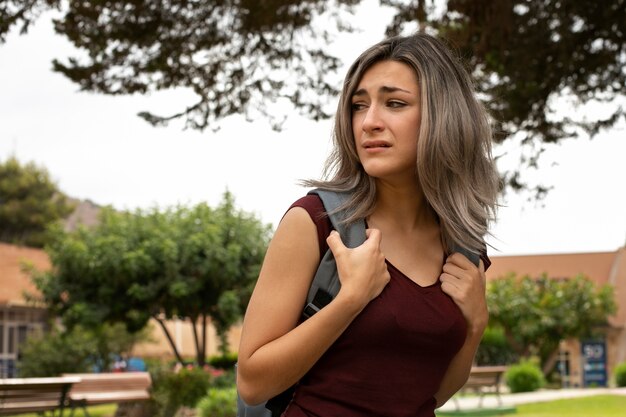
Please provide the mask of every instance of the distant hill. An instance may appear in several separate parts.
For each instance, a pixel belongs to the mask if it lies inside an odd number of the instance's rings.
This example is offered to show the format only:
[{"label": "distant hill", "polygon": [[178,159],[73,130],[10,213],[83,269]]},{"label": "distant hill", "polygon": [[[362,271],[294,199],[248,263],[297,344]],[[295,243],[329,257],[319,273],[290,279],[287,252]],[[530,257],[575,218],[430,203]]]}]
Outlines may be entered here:
[{"label": "distant hill", "polygon": [[79,225],[82,225],[88,227],[94,226],[98,224],[98,220],[99,214],[102,209],[102,207],[89,200],[82,200],[70,198],[68,199],[71,205],[75,205],[75,209],[66,219],[64,223],[64,229],[69,232],[77,229]]}]

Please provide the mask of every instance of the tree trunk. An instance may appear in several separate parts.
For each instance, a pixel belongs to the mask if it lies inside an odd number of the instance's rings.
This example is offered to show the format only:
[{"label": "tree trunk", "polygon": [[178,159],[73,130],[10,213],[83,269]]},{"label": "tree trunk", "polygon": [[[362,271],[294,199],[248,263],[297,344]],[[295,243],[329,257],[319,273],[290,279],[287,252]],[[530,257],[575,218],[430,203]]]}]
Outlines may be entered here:
[{"label": "tree trunk", "polygon": [[513,335],[509,329],[505,328],[504,329],[504,333],[507,340],[516,353],[521,357],[525,356],[528,350],[528,347],[525,347],[518,342]]},{"label": "tree trunk", "polygon": [[203,362],[202,366],[203,366],[205,362],[206,354],[207,330],[206,332],[207,326],[207,316],[206,314],[202,314],[202,346],[201,344],[202,350],[202,354]]},{"label": "tree trunk", "polygon": [[190,319],[192,326],[194,341],[196,352],[196,362],[199,366],[203,366],[202,360],[201,362],[200,351],[201,351],[198,333],[196,325],[197,325],[197,316],[196,318],[195,316],[190,318]]},{"label": "tree trunk", "polygon": [[553,368],[557,362],[559,357],[559,349],[558,347],[552,351],[548,356],[545,361],[542,367],[542,371],[545,376],[549,375],[548,374]]},{"label": "tree trunk", "polygon": [[182,365],[184,365],[183,359],[182,358],[170,334],[165,325],[165,324],[164,320],[160,318],[155,315],[154,317],[160,325],[163,331],[164,332],[172,350],[176,357],[178,362]]}]

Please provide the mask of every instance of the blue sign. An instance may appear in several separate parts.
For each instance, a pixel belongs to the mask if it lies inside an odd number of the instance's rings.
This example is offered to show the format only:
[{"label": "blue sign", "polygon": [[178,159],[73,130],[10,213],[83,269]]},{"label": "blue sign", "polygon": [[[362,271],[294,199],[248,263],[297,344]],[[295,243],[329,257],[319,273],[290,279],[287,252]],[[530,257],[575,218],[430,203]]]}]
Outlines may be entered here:
[{"label": "blue sign", "polygon": [[598,386],[607,386],[606,353],[606,346],[605,341],[591,340],[586,341],[581,341],[581,349],[583,364],[583,387]]}]

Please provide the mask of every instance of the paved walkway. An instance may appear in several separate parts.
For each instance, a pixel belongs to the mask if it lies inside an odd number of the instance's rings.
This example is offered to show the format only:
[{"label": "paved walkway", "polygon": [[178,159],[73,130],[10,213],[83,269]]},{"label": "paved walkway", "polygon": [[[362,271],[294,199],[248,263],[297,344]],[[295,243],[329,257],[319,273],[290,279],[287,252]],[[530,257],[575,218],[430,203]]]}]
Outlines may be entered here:
[{"label": "paved walkway", "polygon": [[[531,403],[588,396],[608,394],[617,395],[626,395],[626,387],[621,388],[571,388],[555,390],[542,390],[535,392],[528,393],[506,394],[501,394],[502,406],[509,407],[520,404]],[[478,408],[479,400],[479,396],[458,397],[458,404],[461,410],[475,409]],[[499,407],[496,394],[486,394],[483,398],[482,407],[487,408]],[[440,408],[441,411],[457,410],[455,400],[452,399]]]}]

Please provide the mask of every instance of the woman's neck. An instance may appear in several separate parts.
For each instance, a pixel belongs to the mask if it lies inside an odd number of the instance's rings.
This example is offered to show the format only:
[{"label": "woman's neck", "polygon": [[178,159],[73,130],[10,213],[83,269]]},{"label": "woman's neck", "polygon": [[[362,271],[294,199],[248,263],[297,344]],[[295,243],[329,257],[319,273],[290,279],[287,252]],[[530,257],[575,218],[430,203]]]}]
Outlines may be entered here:
[{"label": "woman's neck", "polygon": [[370,223],[377,223],[382,221],[391,226],[409,230],[426,227],[437,223],[437,217],[418,184],[413,183],[401,186],[388,184],[383,182],[377,182],[377,199],[374,211],[370,216]]}]

